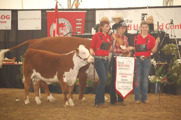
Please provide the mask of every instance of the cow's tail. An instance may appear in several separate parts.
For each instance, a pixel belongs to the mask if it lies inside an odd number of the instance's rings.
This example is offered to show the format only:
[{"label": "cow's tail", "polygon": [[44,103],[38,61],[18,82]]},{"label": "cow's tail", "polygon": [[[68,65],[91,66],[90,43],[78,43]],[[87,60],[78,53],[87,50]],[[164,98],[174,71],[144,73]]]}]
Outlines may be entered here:
[{"label": "cow's tail", "polygon": [[7,52],[17,48],[25,44],[29,43],[30,40],[29,40],[27,41],[26,41],[18,45],[8,49],[4,49],[0,50],[0,68],[2,68],[2,63],[4,58],[4,54],[7,53]]}]

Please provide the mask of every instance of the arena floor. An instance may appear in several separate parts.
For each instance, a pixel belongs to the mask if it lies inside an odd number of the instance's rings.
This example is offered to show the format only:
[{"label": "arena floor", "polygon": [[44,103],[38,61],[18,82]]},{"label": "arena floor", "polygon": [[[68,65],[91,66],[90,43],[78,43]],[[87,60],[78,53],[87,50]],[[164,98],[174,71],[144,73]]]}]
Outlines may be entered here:
[{"label": "arena floor", "polygon": [[[74,101],[76,105],[73,107],[68,107],[64,108],[62,105],[62,100],[63,94],[53,94],[57,101],[51,103],[46,101],[46,97],[43,93],[41,99],[43,104],[37,105],[34,100],[34,94],[32,93],[29,94],[31,104],[27,105],[24,104],[24,89],[10,89],[0,88],[0,120],[159,120],[181,120],[181,96],[162,94],[160,96],[160,105],[159,102],[159,94],[148,94],[148,98],[151,104],[134,104],[134,95],[132,94],[125,99],[126,106],[110,105],[109,101],[106,104],[110,107],[106,108],[98,108],[94,107],[94,100],[95,94],[85,94],[86,101],[81,103],[78,99],[78,94],[74,94]],[[108,94],[105,95],[109,98]]]}]

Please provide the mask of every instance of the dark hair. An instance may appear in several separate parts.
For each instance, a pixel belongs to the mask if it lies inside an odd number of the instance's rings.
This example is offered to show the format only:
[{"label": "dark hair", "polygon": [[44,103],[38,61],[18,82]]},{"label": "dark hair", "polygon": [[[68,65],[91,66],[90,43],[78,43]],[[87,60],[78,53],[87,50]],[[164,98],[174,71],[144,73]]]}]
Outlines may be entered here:
[{"label": "dark hair", "polygon": [[110,24],[110,22],[106,20],[104,20],[100,22],[99,27],[99,31],[102,32],[101,26],[102,27],[106,24]]}]

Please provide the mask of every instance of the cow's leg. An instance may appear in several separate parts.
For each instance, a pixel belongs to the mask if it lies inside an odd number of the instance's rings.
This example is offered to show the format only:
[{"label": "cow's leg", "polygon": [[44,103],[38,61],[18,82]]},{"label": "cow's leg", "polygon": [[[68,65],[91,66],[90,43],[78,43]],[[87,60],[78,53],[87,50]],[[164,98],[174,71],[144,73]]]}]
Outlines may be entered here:
[{"label": "cow's leg", "polygon": [[41,99],[40,101],[39,93],[40,85],[39,80],[36,80],[36,77],[33,81],[33,85],[35,96],[36,105],[37,104],[41,104]]},{"label": "cow's leg", "polygon": [[47,100],[51,102],[54,102],[56,100],[52,95],[49,90],[48,85],[47,83],[41,80],[40,83],[41,88],[42,88],[47,96]]},{"label": "cow's leg", "polygon": [[85,101],[84,95],[85,87],[86,87],[87,75],[86,70],[88,69],[88,65],[87,65],[83,67],[79,70],[78,78],[79,76],[79,85],[80,83],[79,88],[79,98],[81,101]]},{"label": "cow's leg", "polygon": [[69,105],[67,97],[68,90],[67,87],[67,83],[63,82],[63,80],[61,81],[60,79],[60,83],[62,90],[63,95],[64,95],[63,99],[63,103],[64,107],[67,107]]},{"label": "cow's leg", "polygon": [[24,84],[25,93],[24,100],[25,104],[29,104],[30,103],[28,94],[31,86],[31,82],[30,75],[29,77],[25,77]]},{"label": "cow's leg", "polygon": [[69,100],[68,101],[70,106],[74,106],[75,105],[73,101],[73,92],[75,83],[73,86],[69,86]]}]

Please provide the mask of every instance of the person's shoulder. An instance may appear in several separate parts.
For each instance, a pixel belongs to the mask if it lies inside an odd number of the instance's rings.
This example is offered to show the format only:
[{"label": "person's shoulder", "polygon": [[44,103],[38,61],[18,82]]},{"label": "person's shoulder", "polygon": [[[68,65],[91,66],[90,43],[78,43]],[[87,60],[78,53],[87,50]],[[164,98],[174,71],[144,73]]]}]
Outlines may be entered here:
[{"label": "person's shoulder", "polygon": [[128,38],[125,34],[124,37],[124,39],[128,40]]},{"label": "person's shoulder", "polygon": [[135,35],[134,38],[140,38],[141,36],[141,34],[137,34],[139,35]]},{"label": "person's shoulder", "polygon": [[92,37],[92,39],[96,38],[96,40],[98,36],[99,38],[100,34],[99,33],[95,33]]}]

